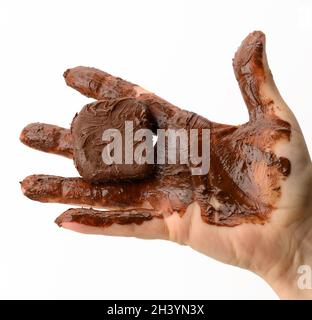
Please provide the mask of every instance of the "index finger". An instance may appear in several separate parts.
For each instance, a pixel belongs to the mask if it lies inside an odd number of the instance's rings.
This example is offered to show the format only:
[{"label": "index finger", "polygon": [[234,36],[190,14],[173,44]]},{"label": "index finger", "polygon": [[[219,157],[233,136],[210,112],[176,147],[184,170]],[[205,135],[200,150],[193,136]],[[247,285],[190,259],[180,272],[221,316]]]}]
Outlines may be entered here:
[{"label": "index finger", "polygon": [[145,103],[148,107],[159,129],[160,128],[167,128],[170,124],[173,128],[177,121],[178,120],[185,119],[185,124],[194,114],[183,110],[182,110],[154,94],[146,90],[139,86],[118,77],[115,77],[103,71],[94,68],[79,66],[65,71],[64,76],[67,85],[75,89],[84,95],[98,100],[107,99],[116,99],[128,97],[132,97]]},{"label": "index finger", "polygon": [[116,99],[126,97],[136,97],[137,95],[136,85],[117,77],[115,77],[103,71],[94,68],[79,66],[74,68],[66,70],[64,73],[64,77],[67,85],[75,89],[84,95],[88,97],[94,98],[98,100],[105,99]]}]

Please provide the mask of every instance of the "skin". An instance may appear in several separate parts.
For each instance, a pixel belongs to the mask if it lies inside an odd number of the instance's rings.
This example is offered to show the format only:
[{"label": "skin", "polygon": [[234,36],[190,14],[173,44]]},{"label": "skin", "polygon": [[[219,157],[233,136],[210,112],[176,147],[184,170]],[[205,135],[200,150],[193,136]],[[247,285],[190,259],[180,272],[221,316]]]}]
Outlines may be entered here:
[{"label": "skin", "polygon": [[[304,138],[295,117],[278,92],[269,69],[265,52],[265,38],[262,32],[254,32],[245,39],[235,56],[233,64],[235,74],[248,109],[250,120],[241,126],[231,126],[215,123],[174,106],[140,87],[92,68],[79,67],[68,70],[64,74],[67,84],[88,96],[98,99],[116,99],[128,97],[145,103],[149,108],[157,128],[185,127],[185,119],[189,119],[188,128],[211,128],[213,157],[213,166],[207,177],[193,177],[188,168],[169,166],[158,166],[153,176],[146,179],[129,183],[124,181],[95,183],[81,178],[67,178],[39,175],[27,177],[22,183],[22,191],[30,199],[43,202],[57,202],[73,204],[82,204],[109,209],[105,212],[93,209],[70,209],[57,218],[56,223],[61,227],[83,233],[122,236],[133,236],[146,239],[165,239],[190,246],[194,249],[220,261],[250,270],[261,276],[277,293],[281,298],[312,298],[312,290],[300,290],[297,285],[299,265],[312,265],[312,201],[309,193],[312,185],[312,166]],[[30,124],[22,131],[21,141],[32,148],[73,158],[75,141],[69,130],[46,124]],[[230,157],[225,169],[214,164],[219,161],[224,164],[228,154],[236,154],[229,147],[233,142],[243,140],[242,144],[236,144],[237,156]],[[214,177],[223,169],[221,177],[231,180],[219,185]],[[250,156],[246,144],[259,151],[259,156]],[[242,173],[243,179],[247,184],[237,181],[237,172]],[[236,170],[242,162],[247,169]],[[273,161],[269,163],[265,154]],[[223,196],[218,196],[221,189]],[[137,197],[130,197],[132,193]]]}]

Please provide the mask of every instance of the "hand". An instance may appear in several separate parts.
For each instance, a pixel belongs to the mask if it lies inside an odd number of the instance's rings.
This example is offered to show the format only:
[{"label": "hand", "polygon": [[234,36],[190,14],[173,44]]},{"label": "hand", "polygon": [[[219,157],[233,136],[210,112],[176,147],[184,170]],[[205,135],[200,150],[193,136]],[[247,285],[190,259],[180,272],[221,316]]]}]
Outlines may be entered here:
[{"label": "hand", "polygon": [[[312,264],[312,202],[309,193],[312,183],[311,162],[301,130],[294,116],[281,97],[275,85],[266,60],[264,33],[254,32],[243,41],[233,60],[234,71],[249,113],[249,122],[239,126],[226,125],[213,122],[193,113],[182,110],[138,86],[93,68],[79,67],[65,71],[64,76],[67,84],[87,96],[99,100],[85,107],[74,120],[70,130],[47,124],[30,124],[22,132],[20,141],[36,149],[73,158],[82,178],[67,178],[43,175],[34,175],[26,178],[22,183],[23,193],[32,200],[83,205],[110,209],[106,212],[93,209],[69,209],[55,220],[59,226],[84,233],[166,239],[187,245],[215,259],[251,270],[265,279],[282,298],[308,297],[311,293],[298,289],[296,279],[298,267],[302,264]],[[116,114],[122,115],[120,120],[138,119],[138,127],[147,126],[150,118],[152,128],[171,129],[210,129],[210,169],[208,174],[203,176],[191,175],[191,165],[163,165],[135,166],[133,173],[128,166],[107,168],[94,154],[102,145],[98,143],[103,130],[116,119]],[[91,131],[94,121],[99,130]]]}]

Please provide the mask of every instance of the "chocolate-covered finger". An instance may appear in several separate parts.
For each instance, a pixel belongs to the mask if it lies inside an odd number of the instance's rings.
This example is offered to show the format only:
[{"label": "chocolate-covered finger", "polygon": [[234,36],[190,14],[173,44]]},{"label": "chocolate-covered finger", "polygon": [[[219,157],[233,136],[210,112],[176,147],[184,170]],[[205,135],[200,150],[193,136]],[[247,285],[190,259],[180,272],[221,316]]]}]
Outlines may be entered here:
[{"label": "chocolate-covered finger", "polygon": [[93,68],[81,66],[66,70],[64,73],[64,77],[67,85],[75,89],[88,97],[91,97],[99,100],[104,99],[113,99],[127,97],[134,97],[137,95],[137,91],[135,89],[136,86],[133,84],[120,78],[115,77],[103,71]]},{"label": "chocolate-covered finger", "polygon": [[177,121],[183,121],[183,126],[195,114],[182,110],[161,98],[137,85],[133,84],[118,77],[115,77],[103,71],[93,68],[80,66],[68,70],[63,74],[67,85],[75,89],[85,95],[99,100],[106,99],[116,99],[128,97],[136,98],[137,100],[145,103],[148,107],[155,121],[159,128],[165,128],[169,126],[174,126],[178,125]]},{"label": "chocolate-covered finger", "polygon": [[261,95],[260,88],[263,84],[269,72],[269,68],[267,64],[265,49],[265,35],[261,32],[253,32],[246,37],[237,51],[233,60],[233,66],[236,78],[238,82],[244,99],[251,117],[253,117],[254,112],[259,111],[264,112],[266,105],[271,101],[264,101],[264,97]]},{"label": "chocolate-covered finger", "polygon": [[142,238],[161,239],[168,239],[168,232],[161,214],[153,210],[143,209],[122,210],[106,211],[101,211],[92,209],[80,208],[76,209],[69,209],[57,218],[55,222],[61,227],[82,233],[93,234],[97,234],[117,236],[130,236]]},{"label": "chocolate-covered finger", "polygon": [[115,208],[141,206],[144,201],[144,192],[146,191],[145,182],[137,183],[110,183],[98,185],[92,184],[80,178],[66,178],[57,176],[45,175],[33,175],[25,178],[21,183],[22,190],[25,196],[33,200],[41,202],[48,202],[68,204],[86,205],[111,208]]},{"label": "chocolate-covered finger", "polygon": [[268,65],[265,47],[265,35],[259,31],[254,31],[246,37],[237,51],[233,60],[233,66],[236,78],[239,84],[241,91],[249,112],[251,119],[255,118],[258,113],[264,113],[273,112],[272,108],[277,96],[280,100],[280,96],[274,83],[272,75]]},{"label": "chocolate-covered finger", "polygon": [[61,227],[80,233],[91,234],[96,234],[114,236],[120,236],[135,237],[147,239],[168,239],[168,231],[161,214],[153,210],[141,209],[126,210],[106,211],[101,211],[90,209],[76,208],[78,209],[69,209],[57,218],[55,222]]},{"label": "chocolate-covered finger", "polygon": [[62,128],[54,125],[41,123],[31,123],[24,128],[21,133],[20,138],[21,142],[30,147],[44,152],[51,153],[71,158],[73,157],[73,146],[72,137],[69,129]]},{"label": "chocolate-covered finger", "polygon": [[263,115],[267,115],[273,117],[277,116],[286,121],[297,131],[301,131],[296,119],[291,111],[281,96],[277,88],[268,64],[265,46],[265,35],[259,31],[254,31],[246,37],[237,51],[233,60],[233,66],[236,78],[239,84],[240,89],[245,102],[246,103],[251,121],[263,118]]}]

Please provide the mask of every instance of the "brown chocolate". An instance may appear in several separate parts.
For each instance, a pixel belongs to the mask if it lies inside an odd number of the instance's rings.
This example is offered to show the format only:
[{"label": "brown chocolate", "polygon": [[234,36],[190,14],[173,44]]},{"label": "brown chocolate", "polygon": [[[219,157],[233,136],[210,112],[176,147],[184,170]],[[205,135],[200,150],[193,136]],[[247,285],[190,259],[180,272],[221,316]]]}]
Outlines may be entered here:
[{"label": "brown chocolate", "polygon": [[153,210],[141,209],[136,209],[125,211],[117,210],[108,212],[91,209],[80,208],[78,209],[70,209],[65,212],[54,221],[60,226],[64,223],[69,222],[73,222],[83,224],[88,226],[107,227],[111,226],[113,224],[117,224],[124,225],[133,223],[139,225],[140,225],[144,222],[152,220],[154,218],[161,218],[161,215],[157,215]]},{"label": "brown chocolate", "polygon": [[[133,133],[140,129],[151,129],[151,119],[147,106],[133,98],[120,98],[122,99],[104,100],[98,101],[87,105],[76,115],[72,123],[71,132],[73,137],[74,157],[74,161],[77,169],[81,176],[87,180],[97,183],[110,180],[138,179],[148,177],[153,171],[153,166],[150,164],[137,164],[133,158],[133,152],[130,152],[131,159],[129,159],[132,163],[126,164],[125,149],[126,145],[133,143],[132,149],[135,149],[139,143],[138,141],[133,141]],[[108,129],[118,129],[122,139],[122,163],[118,164],[114,163],[108,164],[103,161],[102,154],[104,148],[111,142],[103,139],[103,133]],[[132,137],[130,142],[125,140],[125,125],[126,121],[131,122],[133,132],[131,133]]]}]

